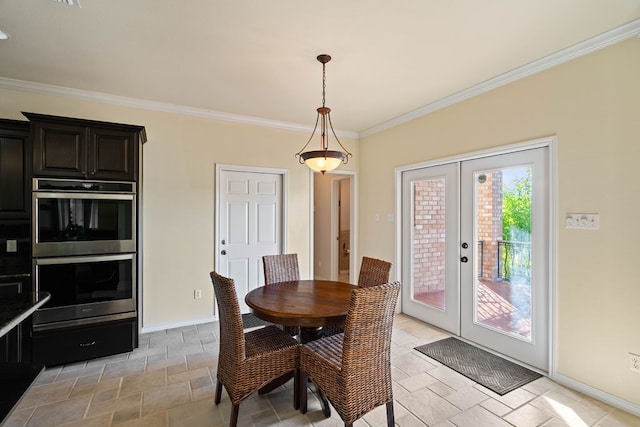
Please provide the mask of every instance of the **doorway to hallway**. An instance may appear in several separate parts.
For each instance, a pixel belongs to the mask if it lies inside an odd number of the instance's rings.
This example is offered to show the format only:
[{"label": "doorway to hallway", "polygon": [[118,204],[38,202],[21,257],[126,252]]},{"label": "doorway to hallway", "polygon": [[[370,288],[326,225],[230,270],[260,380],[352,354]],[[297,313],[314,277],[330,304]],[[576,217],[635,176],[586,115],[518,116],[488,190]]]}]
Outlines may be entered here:
[{"label": "doorway to hallway", "polygon": [[319,279],[339,280],[350,283],[353,279],[355,230],[354,225],[354,175],[348,172],[342,173],[333,172],[324,174],[313,173],[313,206],[314,278]]}]

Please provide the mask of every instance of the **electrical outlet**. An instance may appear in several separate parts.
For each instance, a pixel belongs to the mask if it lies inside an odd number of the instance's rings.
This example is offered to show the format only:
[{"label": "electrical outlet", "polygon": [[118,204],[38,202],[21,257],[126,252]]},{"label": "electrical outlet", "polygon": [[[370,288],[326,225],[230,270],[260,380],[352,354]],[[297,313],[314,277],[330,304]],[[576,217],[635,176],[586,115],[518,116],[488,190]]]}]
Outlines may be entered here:
[{"label": "electrical outlet", "polygon": [[9,239],[6,242],[6,252],[9,253],[13,253],[17,252],[17,240]]},{"label": "electrical outlet", "polygon": [[194,292],[194,299],[200,299],[202,297],[202,293],[201,289],[195,289]]},{"label": "electrical outlet", "polygon": [[633,353],[629,353],[629,366],[630,370],[640,373],[640,355],[635,354]]}]

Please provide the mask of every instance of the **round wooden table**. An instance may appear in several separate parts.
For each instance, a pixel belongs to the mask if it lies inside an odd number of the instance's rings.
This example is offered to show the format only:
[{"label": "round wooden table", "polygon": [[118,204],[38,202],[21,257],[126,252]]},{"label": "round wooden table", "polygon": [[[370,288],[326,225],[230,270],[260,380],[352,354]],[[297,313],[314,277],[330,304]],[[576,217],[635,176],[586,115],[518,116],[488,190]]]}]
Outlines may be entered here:
[{"label": "round wooden table", "polygon": [[245,300],[255,316],[269,322],[289,326],[296,326],[301,328],[300,341],[304,343],[316,339],[322,326],[341,325],[345,321],[349,306],[351,291],[358,287],[348,283],[335,281],[311,279],[276,283],[254,289],[246,295]]}]

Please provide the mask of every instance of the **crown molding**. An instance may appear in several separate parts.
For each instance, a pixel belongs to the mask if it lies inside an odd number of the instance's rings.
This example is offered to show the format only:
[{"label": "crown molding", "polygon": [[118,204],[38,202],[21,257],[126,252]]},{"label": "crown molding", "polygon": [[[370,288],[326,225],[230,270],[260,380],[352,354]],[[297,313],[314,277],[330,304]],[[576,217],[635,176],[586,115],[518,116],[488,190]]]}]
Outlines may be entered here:
[{"label": "crown molding", "polygon": [[[277,121],[255,117],[234,114],[167,103],[158,102],[103,93],[26,81],[0,77],[0,88],[42,94],[62,96],[88,101],[134,108],[199,117],[251,125],[309,133],[313,131],[313,127],[294,123]],[[336,134],[341,137],[356,139],[360,136],[357,132],[353,132],[336,130]]]},{"label": "crown molding", "polygon": [[473,97],[487,92],[526,77],[540,72],[628,39],[640,36],[640,18],[616,28],[530,63],[439,100],[360,132],[358,137],[363,138],[386,130]]},{"label": "crown molding", "polygon": [[[534,74],[631,38],[640,36],[640,18],[614,29],[493,78],[444,98],[360,132],[336,130],[337,136],[354,139],[360,139],[386,130],[415,119]],[[102,93],[0,77],[0,88],[69,97],[88,101],[149,110],[199,117],[244,124],[309,133],[313,131],[313,127],[299,124],[209,110]]]}]

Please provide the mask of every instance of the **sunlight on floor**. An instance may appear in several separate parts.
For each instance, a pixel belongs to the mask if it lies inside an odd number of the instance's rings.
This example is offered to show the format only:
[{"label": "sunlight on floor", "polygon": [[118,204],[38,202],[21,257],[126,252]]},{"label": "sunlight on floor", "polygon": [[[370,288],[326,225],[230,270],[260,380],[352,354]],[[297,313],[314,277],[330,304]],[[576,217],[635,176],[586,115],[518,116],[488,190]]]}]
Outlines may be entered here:
[{"label": "sunlight on floor", "polygon": [[548,397],[543,397],[551,406],[560,418],[562,418],[567,425],[571,427],[586,427],[588,426],[574,410]]}]

